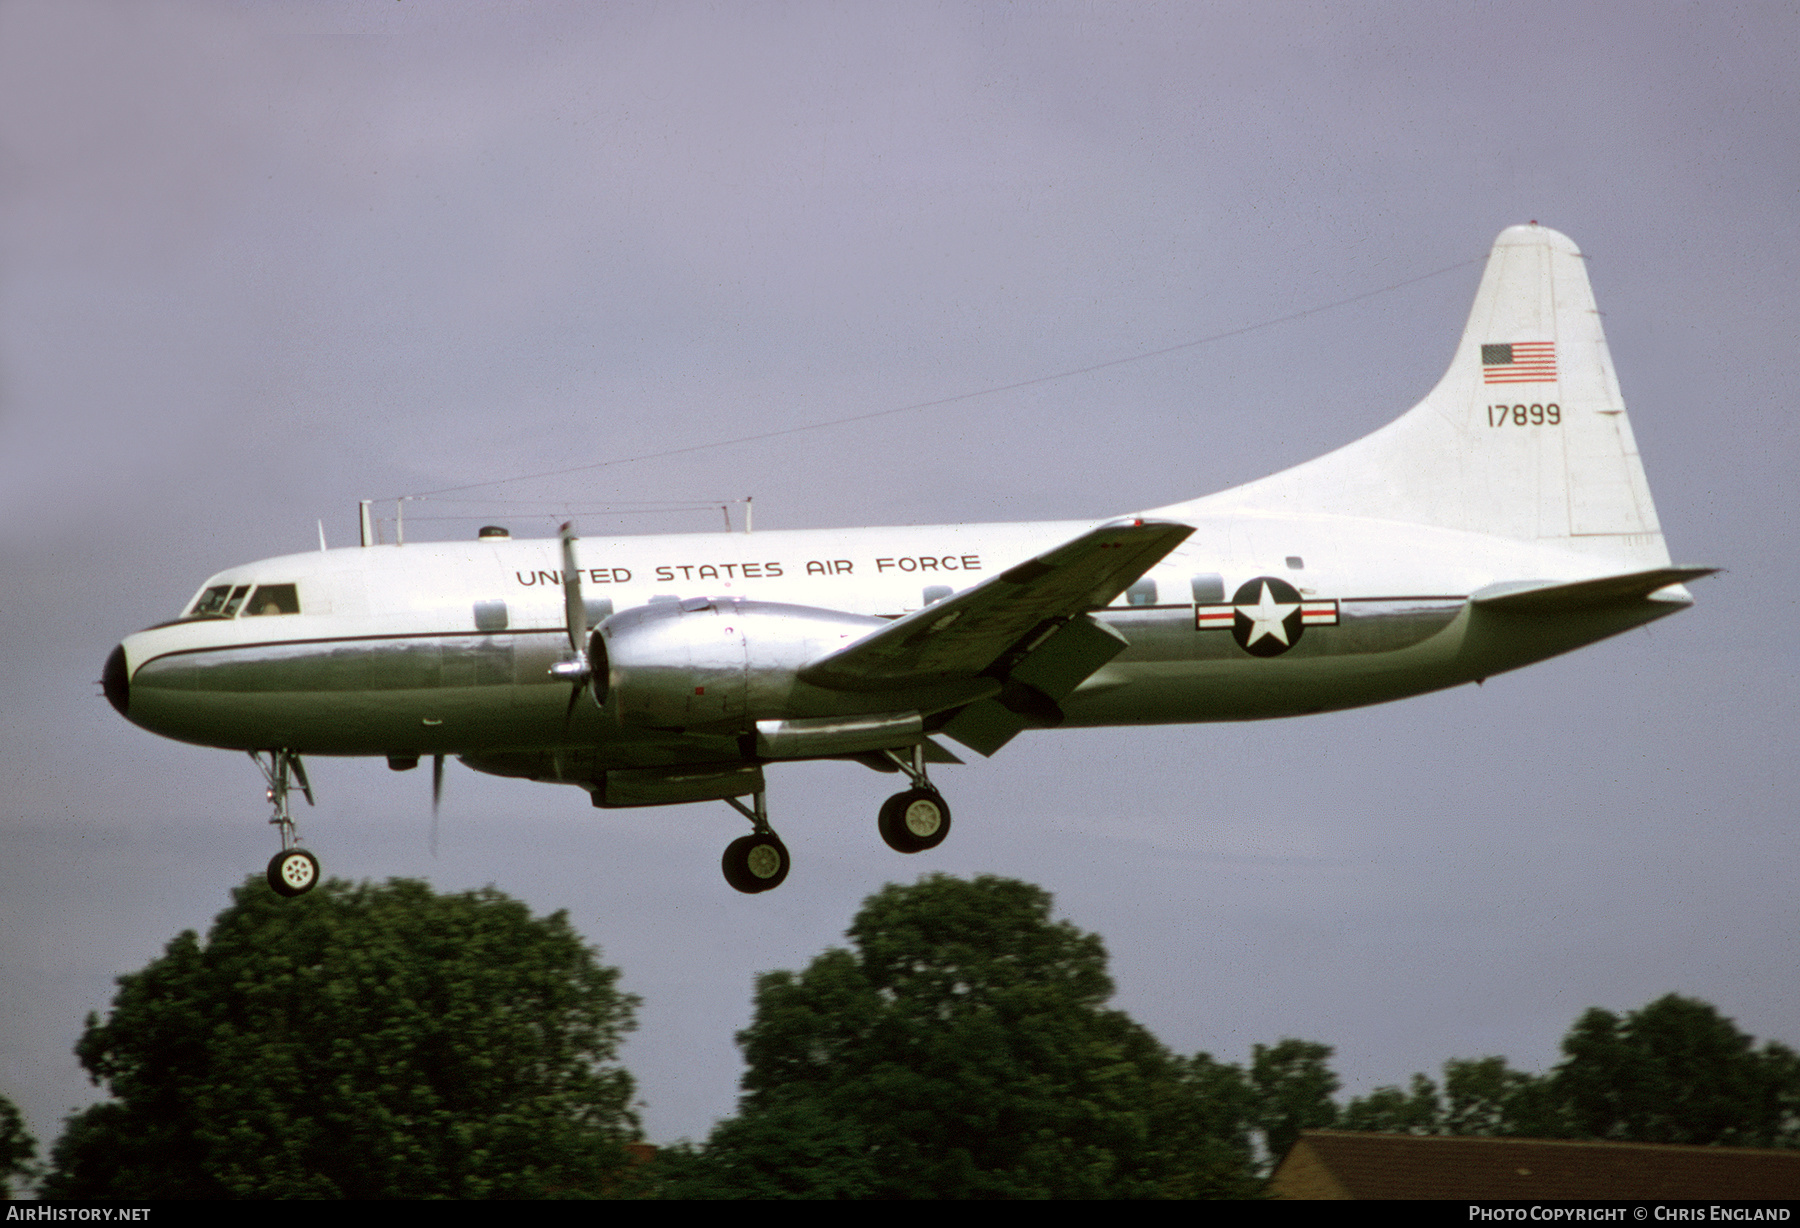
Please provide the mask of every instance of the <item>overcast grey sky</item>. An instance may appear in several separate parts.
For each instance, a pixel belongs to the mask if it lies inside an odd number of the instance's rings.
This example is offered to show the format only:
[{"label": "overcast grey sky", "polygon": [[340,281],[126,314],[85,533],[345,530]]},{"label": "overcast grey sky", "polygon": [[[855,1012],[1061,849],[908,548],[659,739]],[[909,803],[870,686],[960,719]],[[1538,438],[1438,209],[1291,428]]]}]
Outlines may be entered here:
[{"label": "overcast grey sky", "polygon": [[[434,859],[426,773],[392,774],[378,761],[316,760],[307,837],[332,874],[497,888],[573,918],[646,1003],[629,1053],[653,1141],[700,1135],[732,1108],[754,973],[801,966],[839,936],[865,894],[929,870],[1016,875],[1054,891],[1063,916],[1106,937],[1123,1006],[1174,1048],[1236,1060],[1286,1034],[1329,1042],[1351,1092],[1489,1052],[1542,1069],[1583,1007],[1634,1008],[1670,990],[1707,998],[1755,1035],[1800,1043],[1794,569],[1800,189],[1800,22],[1792,3],[821,5],[7,2],[0,17],[0,1076],[47,1147],[63,1113],[93,1097],[70,1051],[83,1019],[183,927],[203,927],[274,850],[259,780],[243,756],[162,741],[120,720],[90,683],[120,636],[171,615],[214,569],[355,536],[355,501],[623,458],[909,405],[1090,365],[1285,316],[1480,258],[1502,226],[1537,218],[1582,244],[1675,561],[1727,567],[1680,617],[1519,674],[1385,708],[1268,724],[1028,734],[991,761],[939,772],[958,824],[943,849],[903,859],[878,842],[873,813],[893,782],[849,764],[777,767],[769,799],[796,866],[781,891],[742,898],[719,879],[718,851],[743,825],[723,804],[602,814],[577,790],[489,779],[453,765]],[[718,513],[600,516],[599,504],[756,497],[758,528],[1101,517],[1201,494],[1297,463],[1387,422],[1431,387],[1453,350],[1480,271],[1471,264],[1367,301],[1167,356],[878,420],[475,492],[485,502],[412,504],[408,537],[461,536],[485,520],[540,534],[574,508],[588,533],[718,529]]]}]

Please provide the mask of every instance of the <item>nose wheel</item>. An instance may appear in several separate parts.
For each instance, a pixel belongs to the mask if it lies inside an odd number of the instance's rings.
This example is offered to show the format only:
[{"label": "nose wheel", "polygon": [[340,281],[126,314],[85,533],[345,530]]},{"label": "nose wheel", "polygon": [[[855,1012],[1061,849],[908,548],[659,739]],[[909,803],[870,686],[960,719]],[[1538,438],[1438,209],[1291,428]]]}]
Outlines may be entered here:
[{"label": "nose wheel", "polygon": [[249,752],[267,781],[266,796],[274,810],[269,822],[278,828],[281,849],[268,864],[266,875],[269,885],[276,893],[285,897],[296,897],[312,890],[321,875],[320,863],[314,854],[301,847],[289,803],[290,788],[297,783],[309,806],[313,804],[313,795],[299,756],[287,750],[274,750],[265,752]]},{"label": "nose wheel", "polygon": [[310,891],[320,877],[320,865],[317,858],[309,851],[302,848],[294,848],[277,853],[271,860],[267,869],[267,882],[277,894],[287,897],[295,897]]},{"label": "nose wheel", "polygon": [[753,807],[746,807],[736,797],[723,799],[751,821],[754,831],[731,842],[724,851],[721,864],[724,877],[735,890],[747,894],[761,893],[779,886],[786,878],[791,867],[790,853],[768,824],[765,792],[758,791],[753,796]]}]

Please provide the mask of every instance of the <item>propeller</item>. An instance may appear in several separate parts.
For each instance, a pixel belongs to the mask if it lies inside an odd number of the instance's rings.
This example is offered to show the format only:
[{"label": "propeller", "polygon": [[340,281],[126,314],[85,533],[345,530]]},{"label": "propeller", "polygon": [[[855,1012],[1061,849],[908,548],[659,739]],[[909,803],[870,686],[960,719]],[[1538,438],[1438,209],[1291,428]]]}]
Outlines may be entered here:
[{"label": "propeller", "polygon": [[571,687],[568,703],[565,709],[565,729],[569,725],[575,705],[582,690],[591,682],[592,670],[587,651],[589,629],[587,609],[582,598],[579,572],[576,565],[573,521],[561,525],[560,537],[566,624],[570,650],[573,658],[553,664],[549,671],[552,676],[569,683]]},{"label": "propeller", "polygon": [[440,753],[433,756],[432,771],[432,819],[430,841],[431,854],[435,860],[438,854],[438,833],[439,811],[443,792],[445,755]]}]

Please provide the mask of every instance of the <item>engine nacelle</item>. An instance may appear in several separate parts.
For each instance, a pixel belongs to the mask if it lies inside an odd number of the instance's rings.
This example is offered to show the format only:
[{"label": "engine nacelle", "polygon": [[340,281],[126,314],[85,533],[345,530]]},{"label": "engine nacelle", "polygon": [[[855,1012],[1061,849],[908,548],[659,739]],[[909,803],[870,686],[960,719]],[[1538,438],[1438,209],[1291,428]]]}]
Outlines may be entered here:
[{"label": "engine nacelle", "polygon": [[632,608],[606,619],[591,635],[589,649],[597,698],[629,725],[715,732],[748,732],[757,719],[822,716],[869,705],[869,700],[830,692],[798,682],[796,672],[806,664],[886,624],[884,619],[816,608],[729,598],[692,598]]}]

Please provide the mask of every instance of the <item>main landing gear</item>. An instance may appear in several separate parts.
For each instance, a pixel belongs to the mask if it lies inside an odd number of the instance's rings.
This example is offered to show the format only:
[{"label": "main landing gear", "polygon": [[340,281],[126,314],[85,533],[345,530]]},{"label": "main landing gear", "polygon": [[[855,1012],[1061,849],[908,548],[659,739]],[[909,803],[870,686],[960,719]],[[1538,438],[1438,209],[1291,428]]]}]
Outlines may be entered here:
[{"label": "main landing gear", "polygon": [[753,894],[773,889],[785,880],[791,867],[790,853],[768,824],[765,792],[759,791],[752,795],[753,807],[746,807],[737,798],[729,797],[723,799],[751,821],[753,828],[752,834],[735,839],[725,849],[722,859],[722,869],[727,882],[740,893]]},{"label": "main landing gear", "polygon": [[314,804],[312,792],[299,756],[286,750],[273,750],[265,752],[249,752],[268,783],[266,795],[274,810],[269,822],[277,826],[282,848],[268,864],[266,881],[277,894],[287,897],[299,896],[311,890],[320,878],[320,862],[311,852],[301,847],[289,805],[290,784],[297,784],[309,805]]},{"label": "main landing gear", "polygon": [[909,759],[891,750],[881,752],[912,780],[915,787],[889,798],[880,808],[878,824],[882,839],[897,852],[911,854],[937,847],[948,835],[951,823],[950,808],[926,776],[923,744],[913,746]]},{"label": "main landing gear", "polygon": [[[911,854],[938,847],[948,835],[952,821],[949,806],[927,777],[923,745],[911,747],[909,755],[887,749],[880,752],[911,780],[915,787],[890,797],[880,808],[878,825],[882,839],[896,851]],[[722,855],[722,870],[728,883],[737,890],[750,895],[770,890],[784,882],[792,865],[788,849],[769,826],[765,791],[753,793],[750,807],[734,796],[722,799],[752,822],[752,833],[731,842]]]}]

